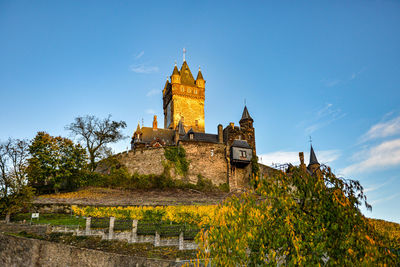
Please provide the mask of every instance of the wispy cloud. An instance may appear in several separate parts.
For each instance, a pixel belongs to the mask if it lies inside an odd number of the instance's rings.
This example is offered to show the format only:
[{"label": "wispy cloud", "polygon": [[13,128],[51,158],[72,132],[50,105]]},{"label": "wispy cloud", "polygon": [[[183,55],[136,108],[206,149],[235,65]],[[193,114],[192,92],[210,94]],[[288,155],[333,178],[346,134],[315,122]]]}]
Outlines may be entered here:
[{"label": "wispy cloud", "polygon": [[353,164],[340,171],[346,175],[357,173],[361,173],[373,170],[377,170],[400,165],[400,139],[395,139],[393,140],[385,141],[378,145],[372,147],[362,152],[362,153],[358,152],[356,156],[360,157],[360,161]]},{"label": "wispy cloud", "polygon": [[333,103],[327,103],[321,108],[314,112],[313,111],[314,116],[312,116],[309,120],[301,122],[303,124],[310,125],[305,128],[305,132],[307,136],[314,132],[346,116],[346,114],[342,112],[340,108],[334,107]]},{"label": "wispy cloud", "polygon": [[375,205],[375,204],[388,201],[398,197],[400,197],[400,193],[395,193],[397,194],[393,194],[387,197],[385,197],[375,200],[371,201],[370,205],[371,203],[371,205]]},{"label": "wispy cloud", "polygon": [[384,121],[374,125],[361,137],[361,142],[365,142],[369,140],[380,138],[383,138],[396,135],[400,135],[400,116],[397,117],[392,119],[388,121]]},{"label": "wispy cloud", "polygon": [[156,111],[152,109],[146,109],[146,113],[149,114],[153,115],[154,113],[155,115]]},{"label": "wispy cloud", "polygon": [[155,89],[151,89],[153,90],[148,91],[146,95],[148,97],[149,97],[160,94],[161,92],[162,91]]},{"label": "wispy cloud", "polygon": [[[290,163],[294,165],[299,165],[299,152],[293,151],[276,151],[271,153],[263,154],[259,155],[259,159],[260,163],[267,165],[277,164],[281,164]],[[316,151],[317,156],[320,163],[328,164],[334,161],[340,157],[341,153],[339,150],[323,150],[321,151]],[[307,151],[304,155],[306,163],[309,157],[309,153]]]},{"label": "wispy cloud", "polygon": [[335,80],[323,80],[324,85],[327,87],[333,87],[340,83],[342,81],[338,79],[333,79]]},{"label": "wispy cloud", "polygon": [[136,73],[146,74],[158,72],[159,68],[156,66],[150,66],[143,64],[139,64],[137,65],[133,65],[130,67],[131,71],[135,72]]},{"label": "wispy cloud", "polygon": [[363,67],[362,69],[356,72],[352,73],[352,74],[349,80],[353,80],[367,69],[367,67]]},{"label": "wispy cloud", "polygon": [[140,53],[135,56],[135,58],[136,60],[141,58],[144,54],[144,51],[141,51]]},{"label": "wispy cloud", "polygon": [[383,183],[375,185],[372,185],[366,188],[365,188],[364,192],[366,193],[376,191],[376,190],[381,188],[392,183],[394,180],[394,178],[392,178],[387,181]]}]

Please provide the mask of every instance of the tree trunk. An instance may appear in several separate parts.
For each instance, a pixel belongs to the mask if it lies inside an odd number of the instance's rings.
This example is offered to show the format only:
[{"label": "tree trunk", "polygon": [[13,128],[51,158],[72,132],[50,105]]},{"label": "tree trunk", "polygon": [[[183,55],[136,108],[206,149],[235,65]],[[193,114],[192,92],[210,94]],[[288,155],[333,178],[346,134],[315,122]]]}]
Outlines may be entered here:
[{"label": "tree trunk", "polygon": [[5,223],[10,223],[10,217],[11,213],[9,212],[7,212],[5,219]]}]

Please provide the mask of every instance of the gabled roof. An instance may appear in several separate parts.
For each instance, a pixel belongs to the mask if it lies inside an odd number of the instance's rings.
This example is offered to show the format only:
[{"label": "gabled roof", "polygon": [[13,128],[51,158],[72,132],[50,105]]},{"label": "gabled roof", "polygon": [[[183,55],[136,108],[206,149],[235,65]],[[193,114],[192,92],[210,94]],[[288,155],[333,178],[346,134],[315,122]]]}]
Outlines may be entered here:
[{"label": "gabled roof", "polygon": [[[181,141],[192,141],[205,142],[214,143],[218,143],[218,135],[214,134],[209,134],[201,132],[194,132],[192,128],[182,137]],[[193,139],[190,139],[190,134],[193,134]]]},{"label": "gabled roof", "polygon": [[186,61],[184,61],[181,68],[180,72],[181,78],[181,84],[191,85],[191,86],[195,85],[195,81]]},{"label": "gabled roof", "polygon": [[239,121],[245,120],[249,120],[247,119],[252,120],[253,120],[250,115],[248,111],[247,106],[245,106],[243,111],[241,120]]},{"label": "gabled roof", "polygon": [[320,165],[319,164],[319,163],[316,156],[313,148],[311,144],[310,156],[310,160],[309,165],[316,164]]},{"label": "gabled roof", "polygon": [[174,139],[175,134],[175,130],[171,129],[167,129],[159,128],[155,131],[152,127],[142,127],[141,130],[142,134],[140,142],[149,144],[155,140],[159,139],[167,145],[173,145],[175,144]]},{"label": "gabled roof", "polygon": [[232,144],[232,147],[236,147],[245,148],[251,149],[250,145],[246,142],[248,141],[242,140],[234,140]]}]

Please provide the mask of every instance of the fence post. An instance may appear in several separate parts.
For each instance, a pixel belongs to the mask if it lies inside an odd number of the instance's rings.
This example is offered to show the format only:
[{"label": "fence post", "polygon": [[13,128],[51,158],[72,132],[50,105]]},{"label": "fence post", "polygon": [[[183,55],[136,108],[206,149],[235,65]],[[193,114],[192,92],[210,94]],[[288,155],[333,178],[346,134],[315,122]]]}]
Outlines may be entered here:
[{"label": "fence post", "polygon": [[157,229],[155,233],[155,238],[154,245],[155,247],[160,246],[160,235]]},{"label": "fence post", "polygon": [[90,226],[91,228],[91,217],[87,217],[86,220],[86,224],[85,235],[90,235],[91,231]]},{"label": "fence post", "polygon": [[114,233],[114,225],[115,217],[110,217],[109,228],[109,240],[113,239]]},{"label": "fence post", "polygon": [[132,228],[131,243],[136,243],[137,241],[137,230],[138,220],[133,220],[132,224]]},{"label": "fence post", "polygon": [[184,248],[184,233],[182,232],[180,232],[179,237],[179,250],[183,250]]}]

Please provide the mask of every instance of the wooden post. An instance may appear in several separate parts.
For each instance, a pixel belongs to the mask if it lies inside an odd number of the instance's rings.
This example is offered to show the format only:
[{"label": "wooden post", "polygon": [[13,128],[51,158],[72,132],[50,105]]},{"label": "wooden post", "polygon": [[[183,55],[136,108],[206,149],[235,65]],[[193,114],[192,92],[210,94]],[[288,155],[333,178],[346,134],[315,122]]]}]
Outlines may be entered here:
[{"label": "wooden post", "polygon": [[115,217],[110,217],[109,230],[109,238],[108,238],[109,240],[113,239],[114,235],[114,227]]},{"label": "wooden post", "polygon": [[158,231],[155,232],[155,237],[154,246],[156,247],[160,246],[160,235]]},{"label": "wooden post", "polygon": [[179,250],[183,250],[184,248],[184,233],[182,232],[180,232],[179,239]]},{"label": "wooden post", "polygon": [[85,235],[90,235],[91,231],[91,217],[87,217],[86,220],[86,224]]},{"label": "wooden post", "polygon": [[133,243],[136,243],[137,241],[137,230],[138,220],[133,220],[132,225],[132,230],[131,241],[129,242]]}]

